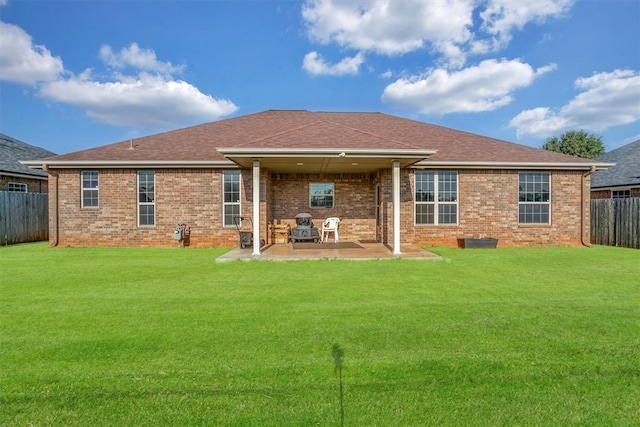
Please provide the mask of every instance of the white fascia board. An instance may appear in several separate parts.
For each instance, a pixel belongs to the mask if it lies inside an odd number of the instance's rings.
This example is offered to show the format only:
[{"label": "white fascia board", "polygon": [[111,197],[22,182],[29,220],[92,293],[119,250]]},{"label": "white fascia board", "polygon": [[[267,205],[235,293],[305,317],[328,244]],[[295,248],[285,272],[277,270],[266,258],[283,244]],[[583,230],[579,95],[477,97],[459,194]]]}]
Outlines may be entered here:
[{"label": "white fascia board", "polygon": [[469,169],[526,169],[543,170],[547,169],[566,170],[591,170],[593,167],[596,170],[603,170],[615,166],[615,163],[604,163],[600,162],[586,163],[556,162],[486,162],[464,161],[460,162],[450,161],[432,161],[426,160],[417,163],[410,167],[417,169],[442,169],[446,168]]},{"label": "white fascia board", "polygon": [[53,160],[49,161],[21,161],[21,163],[33,169],[74,168],[103,168],[107,169],[128,168],[238,168],[238,165],[228,160],[222,161],[165,161],[161,160],[149,161],[104,161]]},{"label": "white fascia board", "polygon": [[347,148],[315,149],[269,148],[243,148],[231,147],[229,148],[218,148],[217,151],[226,156],[235,157],[306,157],[316,157],[339,156],[360,157],[403,158],[428,157],[436,153],[436,150],[394,149],[396,150],[378,149],[351,149]]}]

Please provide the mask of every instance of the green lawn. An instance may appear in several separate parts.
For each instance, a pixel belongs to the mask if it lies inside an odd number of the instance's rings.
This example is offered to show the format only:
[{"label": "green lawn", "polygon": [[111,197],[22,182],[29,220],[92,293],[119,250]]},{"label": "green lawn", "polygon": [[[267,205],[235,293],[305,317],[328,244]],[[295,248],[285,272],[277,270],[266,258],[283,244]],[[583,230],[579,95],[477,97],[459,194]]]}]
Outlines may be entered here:
[{"label": "green lawn", "polygon": [[331,347],[337,343],[344,352],[344,412],[347,426],[452,425],[638,425],[640,421],[640,250],[605,247],[472,250],[433,248],[444,260],[315,261],[214,263],[223,249],[112,249],[48,248],[44,243],[0,247],[0,426],[54,425],[181,426],[213,425],[270,426],[340,425],[339,390]]}]

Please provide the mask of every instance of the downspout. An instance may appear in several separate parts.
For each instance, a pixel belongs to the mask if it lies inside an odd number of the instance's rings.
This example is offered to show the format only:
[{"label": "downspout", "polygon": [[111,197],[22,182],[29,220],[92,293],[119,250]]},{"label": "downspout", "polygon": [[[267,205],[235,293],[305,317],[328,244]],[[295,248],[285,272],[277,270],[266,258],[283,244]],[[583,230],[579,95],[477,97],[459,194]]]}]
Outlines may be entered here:
[{"label": "downspout", "polygon": [[48,166],[43,164],[43,170],[48,173],[49,179],[48,190],[49,232],[49,247],[57,247],[59,239],[58,222],[58,174],[50,170]]},{"label": "downspout", "polygon": [[[590,170],[582,174],[581,179],[581,241],[582,245],[588,247],[592,247],[591,241],[586,241],[585,224],[586,211],[585,204],[586,191],[585,190],[587,177],[588,177],[596,171],[595,165],[592,165]],[[590,205],[586,209],[590,209]],[[590,195],[590,189],[589,192]]]}]

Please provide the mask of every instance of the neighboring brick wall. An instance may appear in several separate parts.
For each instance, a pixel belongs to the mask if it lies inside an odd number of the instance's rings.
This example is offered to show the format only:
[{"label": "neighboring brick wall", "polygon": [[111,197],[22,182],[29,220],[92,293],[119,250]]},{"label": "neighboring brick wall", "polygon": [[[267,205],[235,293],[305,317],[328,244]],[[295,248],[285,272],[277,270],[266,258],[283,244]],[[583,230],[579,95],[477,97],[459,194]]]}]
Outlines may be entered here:
[{"label": "neighboring brick wall", "polygon": [[[52,187],[51,192],[58,195],[57,217],[50,211],[50,219],[58,218],[58,244],[64,246],[170,246],[178,244],[171,238],[177,222],[185,223],[191,230],[191,247],[238,246],[238,234],[235,227],[222,227],[222,174],[220,170],[200,169],[156,169],[156,227],[137,227],[137,169],[104,169],[99,171],[99,208],[84,208],[80,206],[80,169],[58,171],[57,192]],[[459,238],[484,236],[498,238],[500,246],[555,245],[580,245],[582,223],[588,231],[589,215],[581,223],[581,171],[552,171],[552,225],[518,225],[518,171],[460,170],[458,174],[459,224],[450,226],[414,225],[413,174],[411,170],[401,170],[401,242],[422,245],[438,245],[457,246]],[[260,239],[267,238],[267,222],[284,222],[295,226],[294,216],[302,212],[310,213],[319,229],[323,219],[333,216],[341,218],[340,235],[342,240],[368,240],[378,238],[384,243],[392,243],[393,217],[391,169],[371,174],[274,174],[263,168],[261,172]],[[309,208],[309,182],[332,182],[335,186],[335,208]],[[252,170],[242,170],[242,215],[253,216]],[[376,234],[376,193],[379,185],[380,203],[379,230]],[[588,180],[585,205],[589,203]],[[50,210],[56,209],[51,197]]]},{"label": "neighboring brick wall", "polygon": [[590,192],[590,195],[591,199],[610,199],[611,197],[611,191],[609,190],[594,190]]},{"label": "neighboring brick wall", "polygon": [[[591,199],[610,199],[611,197],[611,190],[595,190],[591,191]],[[640,187],[636,187],[628,188],[628,187],[624,189],[629,189],[630,191],[630,195],[633,199],[634,198],[640,197]]]},{"label": "neighboring brick wall", "polygon": [[48,185],[46,179],[32,179],[21,177],[16,177],[4,175],[0,175],[0,191],[6,190],[9,182],[20,183],[27,184],[28,192],[37,193],[48,193]]}]

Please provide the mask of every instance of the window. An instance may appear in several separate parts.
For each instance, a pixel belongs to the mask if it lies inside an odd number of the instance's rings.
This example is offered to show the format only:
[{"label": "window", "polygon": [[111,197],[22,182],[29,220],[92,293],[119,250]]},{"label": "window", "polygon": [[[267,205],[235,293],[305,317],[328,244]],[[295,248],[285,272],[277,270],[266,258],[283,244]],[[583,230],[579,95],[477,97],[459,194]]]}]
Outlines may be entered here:
[{"label": "window", "polygon": [[310,183],[309,189],[310,195],[310,208],[334,208],[334,183]]},{"label": "window", "polygon": [[234,226],[234,216],[238,216],[241,215],[240,191],[241,187],[241,176],[240,171],[223,171],[223,226]]},{"label": "window", "polygon": [[414,175],[415,179],[415,224],[430,224],[434,225],[453,224],[457,224],[458,205],[457,196],[457,172],[453,171],[432,172],[420,171],[416,171]]},{"label": "window", "polygon": [[138,226],[155,226],[155,171],[150,171],[147,170],[138,172]]},{"label": "window", "polygon": [[12,192],[28,192],[28,187],[26,183],[25,183],[8,182],[6,187],[7,191]]},{"label": "window", "polygon": [[550,172],[524,172],[519,174],[519,224],[550,224]]},{"label": "window", "polygon": [[629,190],[612,190],[611,193],[611,198],[614,199],[621,199],[630,198],[631,196],[631,191]]},{"label": "window", "polygon": [[81,204],[82,208],[93,207],[98,207],[99,194],[98,175],[98,171],[82,171],[82,181]]}]

